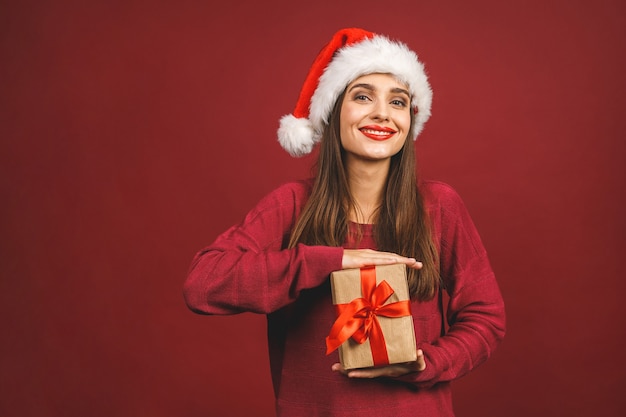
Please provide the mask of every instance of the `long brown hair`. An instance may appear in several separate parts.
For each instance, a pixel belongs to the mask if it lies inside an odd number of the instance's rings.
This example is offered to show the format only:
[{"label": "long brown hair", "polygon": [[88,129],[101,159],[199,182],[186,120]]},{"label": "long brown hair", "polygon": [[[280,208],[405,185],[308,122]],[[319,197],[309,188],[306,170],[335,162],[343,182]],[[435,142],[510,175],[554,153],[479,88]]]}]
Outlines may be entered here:
[{"label": "long brown hair", "polygon": [[[410,131],[402,149],[392,157],[383,199],[375,217],[374,237],[379,250],[393,252],[409,257],[414,257],[423,263],[423,268],[419,271],[407,267],[409,288],[412,297],[421,300],[433,299],[439,280],[438,253],[432,239],[430,223],[417,185],[415,149]],[[289,247],[293,248],[299,243],[311,245],[343,246],[348,232],[348,214],[356,205],[352,198],[346,173],[340,138],[340,111],[345,93],[339,96],[330,115],[329,123],[323,131],[317,163],[317,171],[311,195],[296,223],[291,235]]]}]

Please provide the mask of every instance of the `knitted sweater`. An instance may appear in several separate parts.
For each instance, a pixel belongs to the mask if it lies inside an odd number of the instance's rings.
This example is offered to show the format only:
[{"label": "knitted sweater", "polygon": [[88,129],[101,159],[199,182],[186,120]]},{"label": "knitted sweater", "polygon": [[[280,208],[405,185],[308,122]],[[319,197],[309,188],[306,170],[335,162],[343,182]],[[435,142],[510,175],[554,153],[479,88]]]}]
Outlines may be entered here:
[{"label": "knitted sweater", "polygon": [[[362,416],[454,416],[449,382],[460,377],[488,359],[505,333],[505,314],[503,301],[481,240],[461,199],[451,187],[439,182],[424,182],[419,186],[433,226],[433,236],[439,250],[442,274],[449,297],[447,316],[449,328],[442,337],[442,307],[438,295],[428,302],[412,301],[411,306],[418,348],[424,351],[427,369],[397,378],[351,379],[331,370],[331,365],[339,360],[336,352],[325,355],[325,338],[337,316],[330,296],[329,273],[341,269],[343,248],[300,245],[293,249],[285,249],[295,222],[310,194],[311,181],[286,183],[262,199],[240,224],[229,229],[194,257],[184,288],[185,299],[190,309],[197,313],[222,315],[243,312],[255,312],[267,315],[270,362],[278,416],[298,417],[313,416],[357,417]],[[376,249],[371,226],[361,225],[364,233],[358,247]],[[355,244],[347,241],[346,248]]]}]

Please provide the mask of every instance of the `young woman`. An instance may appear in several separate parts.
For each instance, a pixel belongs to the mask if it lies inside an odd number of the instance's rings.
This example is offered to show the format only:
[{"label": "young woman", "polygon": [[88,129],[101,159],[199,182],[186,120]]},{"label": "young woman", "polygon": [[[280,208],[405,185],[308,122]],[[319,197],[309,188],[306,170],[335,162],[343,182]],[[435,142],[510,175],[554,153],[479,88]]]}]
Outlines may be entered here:
[{"label": "young woman", "polygon": [[[353,28],[340,30],[320,52],[306,79],[294,113],[282,118],[278,134],[281,145],[294,156],[304,155],[320,142],[316,178],[285,184],[262,199],[240,224],[231,228],[195,256],[183,292],[189,308],[200,314],[233,314],[246,311],[267,314],[271,369],[278,416],[453,416],[450,383],[487,360],[505,333],[504,305],[485,250],[463,202],[451,187],[442,183],[416,180],[414,141],[430,115],[432,93],[422,65],[406,45],[367,31]],[[335,353],[325,355],[325,339],[337,316],[330,294],[329,275],[335,270],[401,263],[406,264],[416,338],[417,361],[413,362],[345,371]],[[449,328],[444,332],[442,290],[449,294],[447,317]]]}]

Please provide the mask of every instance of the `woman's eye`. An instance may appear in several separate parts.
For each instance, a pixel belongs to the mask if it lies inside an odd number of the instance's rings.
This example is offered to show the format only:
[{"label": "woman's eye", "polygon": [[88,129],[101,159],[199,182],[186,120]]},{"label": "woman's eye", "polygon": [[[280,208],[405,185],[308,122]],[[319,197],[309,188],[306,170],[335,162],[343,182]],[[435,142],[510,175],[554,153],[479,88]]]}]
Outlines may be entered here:
[{"label": "woman's eye", "polygon": [[369,97],[365,95],[356,95],[355,98],[356,101],[365,101],[369,100]]},{"label": "woman's eye", "polygon": [[400,107],[406,107],[406,102],[403,100],[398,99],[396,100],[392,100],[391,103],[392,105]]}]

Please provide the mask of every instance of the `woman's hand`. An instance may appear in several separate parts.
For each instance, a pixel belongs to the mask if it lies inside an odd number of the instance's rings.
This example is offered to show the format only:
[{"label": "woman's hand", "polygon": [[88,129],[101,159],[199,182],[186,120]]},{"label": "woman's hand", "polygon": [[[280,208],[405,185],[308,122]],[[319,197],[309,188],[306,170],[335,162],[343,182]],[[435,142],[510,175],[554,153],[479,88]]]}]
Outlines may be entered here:
[{"label": "woman's hand", "polygon": [[422,263],[417,261],[415,258],[409,258],[393,253],[376,251],[369,249],[344,249],[342,261],[342,269],[360,268],[368,266],[396,264],[398,263],[405,264],[409,267],[416,269],[422,268]]},{"label": "woman's hand", "polygon": [[389,377],[398,377],[413,372],[422,372],[426,367],[423,351],[419,348],[417,351],[417,360],[413,362],[399,364],[395,364],[381,367],[366,368],[347,370],[345,370],[339,362],[332,365],[332,370],[343,374],[350,378],[366,378]]}]

